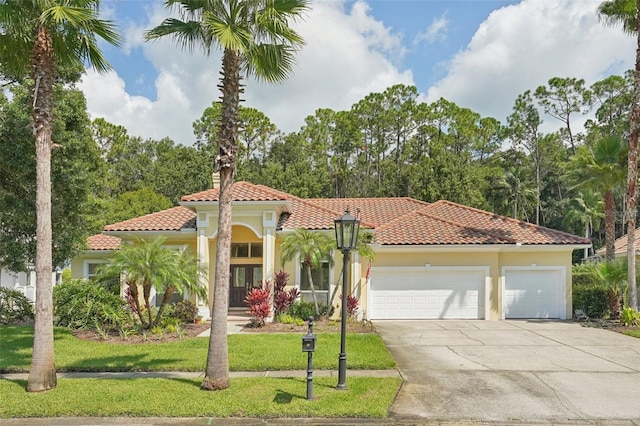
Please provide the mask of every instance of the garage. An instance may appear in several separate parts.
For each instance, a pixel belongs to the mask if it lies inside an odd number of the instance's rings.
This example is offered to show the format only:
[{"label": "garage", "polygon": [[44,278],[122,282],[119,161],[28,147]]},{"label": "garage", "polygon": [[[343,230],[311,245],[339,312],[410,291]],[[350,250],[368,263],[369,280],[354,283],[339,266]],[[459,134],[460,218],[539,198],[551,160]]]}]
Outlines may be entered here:
[{"label": "garage", "polygon": [[485,319],[486,294],[485,285],[489,267],[431,267],[427,268],[380,267],[372,268],[369,292],[369,319]]},{"label": "garage", "polygon": [[504,267],[503,317],[507,319],[562,319],[566,318],[566,292],[564,268],[544,267],[522,269]]}]

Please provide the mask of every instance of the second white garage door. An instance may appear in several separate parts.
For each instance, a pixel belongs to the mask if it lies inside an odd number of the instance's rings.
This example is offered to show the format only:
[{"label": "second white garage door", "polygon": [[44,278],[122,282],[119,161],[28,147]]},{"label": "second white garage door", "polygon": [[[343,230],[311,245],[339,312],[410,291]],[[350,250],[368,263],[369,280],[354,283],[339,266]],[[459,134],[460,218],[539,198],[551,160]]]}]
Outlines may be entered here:
[{"label": "second white garage door", "polygon": [[544,268],[540,267],[529,269],[512,268],[514,269],[504,268],[503,318],[531,318],[549,319],[556,318],[564,319],[566,315],[566,297],[564,268]]},{"label": "second white garage door", "polygon": [[485,283],[489,268],[470,269],[433,267],[429,268],[372,268],[369,294],[369,319],[481,319],[485,317]]}]

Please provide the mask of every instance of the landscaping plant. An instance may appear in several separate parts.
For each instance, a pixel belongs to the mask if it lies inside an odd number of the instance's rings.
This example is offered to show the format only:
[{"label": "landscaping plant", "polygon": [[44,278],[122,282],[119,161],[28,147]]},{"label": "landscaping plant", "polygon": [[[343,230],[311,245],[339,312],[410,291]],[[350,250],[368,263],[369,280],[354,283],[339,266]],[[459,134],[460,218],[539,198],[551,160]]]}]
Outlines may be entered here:
[{"label": "landscaping plant", "polygon": [[621,315],[620,320],[626,327],[632,326],[640,326],[640,312],[635,311],[630,307],[625,307],[622,311]]},{"label": "landscaping plant", "polygon": [[285,289],[288,283],[289,274],[281,270],[275,275],[274,288],[274,299],[273,303],[274,307],[274,316],[278,317],[281,314],[285,313],[289,307],[301,295],[297,288],[293,287],[286,291]]},{"label": "landscaping plant", "polygon": [[266,320],[270,314],[270,281],[268,280],[262,283],[260,287],[251,289],[247,294],[244,301],[249,308],[253,325],[259,327],[264,325]]},{"label": "landscaping plant", "polygon": [[113,294],[95,282],[84,280],[72,280],[66,283],[54,287],[53,295],[54,315],[54,325],[76,329],[94,328],[98,326],[104,329],[119,328],[126,324],[132,323],[132,318],[125,302],[122,298]]},{"label": "landscaping plant", "polygon": [[197,305],[193,302],[188,300],[184,300],[175,304],[172,312],[172,316],[177,319],[184,323],[191,323],[195,322],[196,317],[198,314],[198,309]]},{"label": "landscaping plant", "polygon": [[34,320],[34,315],[33,308],[30,302],[23,294],[16,290],[0,287],[0,324],[14,324]]}]

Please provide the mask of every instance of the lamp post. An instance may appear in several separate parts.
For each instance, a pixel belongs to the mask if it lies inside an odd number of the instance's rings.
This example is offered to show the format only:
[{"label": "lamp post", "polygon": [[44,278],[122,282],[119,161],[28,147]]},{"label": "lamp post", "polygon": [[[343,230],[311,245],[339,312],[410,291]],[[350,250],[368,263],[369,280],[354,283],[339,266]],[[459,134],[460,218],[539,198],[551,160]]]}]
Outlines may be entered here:
[{"label": "lamp post", "polygon": [[346,379],[346,334],[347,310],[347,301],[348,295],[347,286],[349,262],[351,250],[356,248],[358,236],[360,221],[349,213],[348,207],[343,215],[334,221],[336,237],[337,248],[342,251],[343,257],[342,299],[341,330],[341,344],[339,356],[339,373],[337,389],[342,390],[347,390]]}]

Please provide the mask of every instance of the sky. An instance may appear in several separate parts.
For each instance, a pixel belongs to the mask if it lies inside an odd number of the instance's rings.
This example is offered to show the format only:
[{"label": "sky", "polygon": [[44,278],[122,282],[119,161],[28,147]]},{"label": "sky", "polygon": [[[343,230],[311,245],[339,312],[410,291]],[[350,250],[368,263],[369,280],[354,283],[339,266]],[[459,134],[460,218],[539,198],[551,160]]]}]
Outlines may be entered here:
[{"label": "sky", "polygon": [[[320,108],[347,110],[370,93],[381,92],[395,84],[415,85],[422,101],[429,103],[442,98],[505,123],[517,96],[546,83],[552,77],[583,78],[587,86],[613,74],[621,75],[634,66],[636,41],[617,27],[604,26],[597,18],[597,0],[313,0],[303,20],[292,25],[305,39],[305,45],[298,54],[292,76],[284,84],[265,84],[247,78],[243,105],[261,110],[285,133],[298,131],[306,118]],[[185,146],[195,143],[192,125],[220,95],[218,87],[221,52],[183,51],[172,39],[144,42],[144,33],[171,15],[160,0],[101,0],[101,14],[103,18],[115,21],[124,38],[121,48],[100,44],[113,69],[103,76],[89,69],[79,86],[85,93],[90,115],[125,127],[130,135],[156,139],[167,137]],[[550,117],[543,117],[548,130],[559,128],[561,124]]]}]

